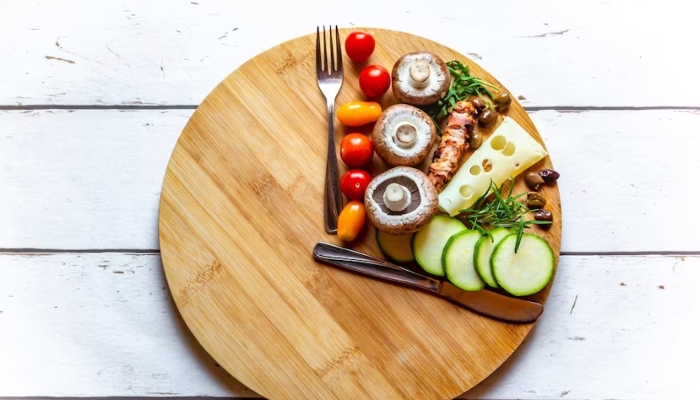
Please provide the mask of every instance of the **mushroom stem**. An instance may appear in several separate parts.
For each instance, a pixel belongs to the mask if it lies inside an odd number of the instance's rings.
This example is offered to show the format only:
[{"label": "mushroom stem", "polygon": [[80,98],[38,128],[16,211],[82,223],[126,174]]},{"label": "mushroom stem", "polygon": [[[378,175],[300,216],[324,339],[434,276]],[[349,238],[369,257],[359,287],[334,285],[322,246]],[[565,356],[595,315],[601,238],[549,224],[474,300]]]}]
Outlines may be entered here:
[{"label": "mushroom stem", "polygon": [[399,147],[404,148],[410,148],[416,143],[418,135],[416,126],[408,122],[403,122],[396,127],[395,135],[396,139],[396,143]]},{"label": "mushroom stem", "polygon": [[429,82],[430,72],[430,66],[428,62],[421,60],[417,60],[410,65],[409,68],[410,84],[415,88],[423,88],[427,86]]},{"label": "mushroom stem", "polygon": [[390,183],[386,188],[383,197],[384,202],[387,207],[388,208],[393,211],[398,212],[405,210],[410,204],[411,197],[410,192],[405,186],[400,185],[396,183]]}]

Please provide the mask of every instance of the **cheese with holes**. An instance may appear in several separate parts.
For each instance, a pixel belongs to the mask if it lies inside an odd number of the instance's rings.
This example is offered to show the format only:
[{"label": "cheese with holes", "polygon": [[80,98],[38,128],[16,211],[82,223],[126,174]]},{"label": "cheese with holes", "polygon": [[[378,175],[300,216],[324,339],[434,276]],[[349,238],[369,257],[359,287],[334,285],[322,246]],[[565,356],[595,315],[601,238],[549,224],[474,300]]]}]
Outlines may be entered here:
[{"label": "cheese with holes", "polygon": [[548,155],[547,151],[523,128],[511,118],[506,116],[503,121],[484,143],[477,149],[473,153],[459,169],[451,180],[439,195],[439,209],[453,217],[473,205],[478,198],[486,192],[492,180],[498,186],[521,173]]}]

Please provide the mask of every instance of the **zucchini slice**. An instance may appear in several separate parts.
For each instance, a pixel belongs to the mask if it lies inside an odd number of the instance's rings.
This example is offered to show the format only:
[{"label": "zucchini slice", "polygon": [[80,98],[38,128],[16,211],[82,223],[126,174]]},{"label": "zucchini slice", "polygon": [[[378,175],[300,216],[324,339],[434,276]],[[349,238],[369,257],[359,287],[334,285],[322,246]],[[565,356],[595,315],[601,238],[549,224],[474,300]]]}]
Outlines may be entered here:
[{"label": "zucchini slice", "polygon": [[492,237],[485,235],[480,238],[476,245],[475,260],[475,264],[476,270],[479,275],[487,285],[493,288],[499,288],[498,284],[493,276],[491,264],[491,256],[496,245],[505,237],[514,232],[509,229],[501,227],[491,230],[490,232]]},{"label": "zucchini slice", "polygon": [[555,260],[553,252],[548,242],[535,234],[523,233],[517,254],[515,251],[515,246],[517,239],[517,234],[508,235],[498,243],[491,257],[492,272],[499,286],[509,293],[516,296],[525,296],[537,293],[545,287],[552,278],[554,270]]},{"label": "zucchini slice", "polygon": [[426,226],[419,231],[413,234],[412,241],[412,245],[413,253],[418,264],[428,273],[438,276],[444,276],[445,272],[442,265],[442,253],[447,242],[452,235],[467,230],[466,226],[460,220],[441,214],[436,214]]},{"label": "zucchini slice", "polygon": [[407,263],[415,260],[411,244],[413,234],[390,234],[378,229],[376,231],[376,239],[378,246],[382,253],[393,261],[400,263]]},{"label": "zucchini slice", "polygon": [[478,230],[466,230],[453,235],[448,241],[445,247],[442,257],[443,266],[445,270],[447,278],[456,286],[467,291],[478,291],[484,289],[485,285],[484,282],[476,271],[475,262],[475,248],[482,235]]}]

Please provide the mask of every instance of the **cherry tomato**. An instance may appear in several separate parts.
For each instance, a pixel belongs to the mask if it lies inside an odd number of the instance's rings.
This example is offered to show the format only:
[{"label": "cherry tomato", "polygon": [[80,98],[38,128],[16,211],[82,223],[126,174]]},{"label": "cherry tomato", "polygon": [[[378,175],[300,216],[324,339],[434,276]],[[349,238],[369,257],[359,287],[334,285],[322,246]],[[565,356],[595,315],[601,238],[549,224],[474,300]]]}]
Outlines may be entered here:
[{"label": "cherry tomato", "polygon": [[340,187],[343,194],[350,200],[363,200],[366,189],[372,179],[369,173],[360,169],[350,169],[342,177],[340,181]]},{"label": "cherry tomato", "polygon": [[350,59],[356,62],[363,62],[367,60],[373,52],[375,47],[375,38],[369,33],[355,31],[357,32],[351,32],[347,37],[345,41],[345,51]]},{"label": "cherry tomato", "polygon": [[355,127],[367,124],[378,120],[382,113],[382,109],[380,104],[376,102],[356,101],[351,101],[341,106],[336,112],[338,119],[343,125]]},{"label": "cherry tomato", "polygon": [[360,133],[350,133],[343,138],[340,145],[340,152],[341,158],[345,164],[352,168],[358,168],[368,164],[371,162],[374,152],[374,148],[372,140],[365,135]]},{"label": "cherry tomato", "polygon": [[379,65],[371,65],[364,68],[359,75],[359,84],[362,91],[367,97],[378,97],[384,94],[389,88],[391,84],[391,77],[388,71],[383,67]]},{"label": "cherry tomato", "polygon": [[339,215],[338,219],[337,236],[344,241],[351,241],[355,239],[361,231],[365,223],[366,217],[366,210],[363,202],[354,200],[349,202],[348,202]]}]

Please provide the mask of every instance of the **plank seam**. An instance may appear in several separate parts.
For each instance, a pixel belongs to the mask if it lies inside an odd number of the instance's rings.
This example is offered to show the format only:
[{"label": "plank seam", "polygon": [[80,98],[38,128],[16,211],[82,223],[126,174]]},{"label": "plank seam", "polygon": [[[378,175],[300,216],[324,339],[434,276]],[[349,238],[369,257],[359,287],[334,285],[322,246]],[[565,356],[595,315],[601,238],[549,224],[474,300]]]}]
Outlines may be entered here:
[{"label": "plank seam", "polygon": [[[59,249],[19,248],[0,248],[0,254],[7,255],[17,254],[24,255],[31,255],[35,254],[39,255],[54,254],[102,254],[107,253],[128,254],[151,255],[161,255],[160,249]],[[587,251],[579,252],[575,251],[569,252],[560,252],[560,256],[700,256],[700,250],[694,250],[692,251],[627,251],[585,252]]]},{"label": "plank seam", "polygon": [[546,111],[571,112],[602,111],[638,111],[673,110],[688,110],[692,111],[696,110],[700,110],[700,107],[692,106],[531,106],[527,107],[523,107],[527,112]]},{"label": "plank seam", "polygon": [[[152,396],[99,396],[97,397],[91,396],[86,398],[100,400],[126,400],[147,399],[170,400],[253,400],[264,400],[267,398],[261,397],[223,397],[201,396],[169,396],[165,397],[154,395]],[[85,400],[86,397],[54,397],[48,396],[8,397],[0,396],[0,400],[22,399],[23,400]],[[467,397],[458,397],[454,400],[467,400]],[[555,400],[554,398],[546,399],[540,399],[543,400]],[[504,398],[502,399],[495,399],[498,400],[510,400]]]},{"label": "plank seam", "polygon": [[[29,111],[52,110],[192,110],[197,109],[198,105],[0,105],[0,110],[5,111]],[[527,112],[546,111],[571,112],[602,111],[643,111],[666,110],[681,110],[700,111],[700,106],[525,106],[524,108]]]},{"label": "plank seam", "polygon": [[0,400],[22,399],[25,400],[85,400],[86,398],[90,399],[109,400],[126,400],[147,399],[170,400],[205,400],[203,399],[212,400],[265,400],[261,397],[222,397],[200,396],[167,396],[165,397],[157,395],[149,396],[100,396],[96,397],[92,396],[86,397],[60,397],[46,396],[8,397],[0,396]]},{"label": "plank seam", "polygon": [[78,254],[99,254],[110,253],[129,254],[152,255],[160,255],[160,249],[52,249],[30,248],[0,248],[0,254],[69,254],[73,253]]},{"label": "plank seam", "polygon": [[[126,400],[147,399],[170,400],[253,400],[264,400],[267,398],[261,397],[230,397],[196,396],[169,396],[165,397],[154,395],[152,396],[99,396],[97,397],[91,396],[86,398],[100,400]],[[18,399],[27,400],[85,400],[86,397],[56,397],[46,396],[8,397],[0,396],[0,400],[14,400]],[[467,397],[458,397],[454,400],[467,400]],[[540,400],[559,400],[552,398],[546,398]],[[510,400],[504,398],[502,399],[495,399],[498,400]]]},{"label": "plank seam", "polygon": [[0,105],[0,110],[9,111],[27,111],[50,110],[192,110],[196,109],[199,105]]},{"label": "plank seam", "polygon": [[687,256],[696,256],[700,255],[700,251],[615,251],[611,252],[561,252],[560,255],[565,256]]}]

